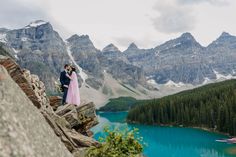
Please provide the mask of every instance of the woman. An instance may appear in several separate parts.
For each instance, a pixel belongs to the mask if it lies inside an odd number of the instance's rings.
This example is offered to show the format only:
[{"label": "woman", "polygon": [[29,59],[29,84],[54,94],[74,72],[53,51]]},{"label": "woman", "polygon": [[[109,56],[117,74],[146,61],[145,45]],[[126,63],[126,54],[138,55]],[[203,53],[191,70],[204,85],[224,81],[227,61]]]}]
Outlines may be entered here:
[{"label": "woman", "polygon": [[71,75],[68,75],[67,73],[67,78],[68,76],[71,80],[69,85],[67,94],[66,103],[69,104],[80,105],[80,94],[79,89],[78,80],[75,67],[70,67]]}]

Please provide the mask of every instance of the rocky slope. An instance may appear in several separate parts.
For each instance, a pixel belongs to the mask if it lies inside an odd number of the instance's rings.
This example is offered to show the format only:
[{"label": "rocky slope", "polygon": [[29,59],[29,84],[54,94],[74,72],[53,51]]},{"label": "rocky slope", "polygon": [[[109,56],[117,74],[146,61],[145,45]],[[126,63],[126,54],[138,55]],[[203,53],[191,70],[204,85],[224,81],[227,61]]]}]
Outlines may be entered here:
[{"label": "rocky slope", "polygon": [[93,103],[83,104],[81,106],[77,106],[70,104],[62,107],[58,107],[61,101],[60,97],[48,98],[45,92],[45,86],[36,75],[31,75],[29,70],[22,69],[12,58],[0,55],[0,96],[1,100],[0,113],[1,111],[0,120],[0,149],[4,157],[13,156],[48,156],[52,157],[61,156],[68,156],[82,157],[85,149],[91,146],[99,146],[99,143],[92,138],[91,139],[92,133],[89,129],[98,123],[95,111],[95,106]]},{"label": "rocky slope", "polygon": [[0,156],[3,157],[24,156],[39,157],[47,156],[48,157],[72,157],[71,153],[70,153],[59,139],[54,133],[43,117],[37,109],[20,88],[12,79],[4,67],[0,65],[0,100],[1,98],[0,105]]}]

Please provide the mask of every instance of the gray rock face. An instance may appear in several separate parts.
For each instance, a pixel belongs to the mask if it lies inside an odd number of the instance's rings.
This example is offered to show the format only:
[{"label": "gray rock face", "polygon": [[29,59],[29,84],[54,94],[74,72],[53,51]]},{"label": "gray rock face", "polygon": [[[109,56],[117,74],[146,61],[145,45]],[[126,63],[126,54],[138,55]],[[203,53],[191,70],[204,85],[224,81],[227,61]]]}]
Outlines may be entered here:
[{"label": "gray rock face", "polygon": [[47,123],[44,118],[37,109],[23,92],[20,88],[11,78],[8,74],[6,70],[0,65],[0,122],[0,147],[1,157],[11,157],[15,156],[20,157],[26,156],[37,157],[73,157],[70,153],[66,148],[61,142]]},{"label": "gray rock face", "polygon": [[190,33],[185,33],[178,38],[168,41],[161,45],[153,49],[149,49],[145,50],[138,49],[132,44],[125,52],[126,56],[131,63],[135,65],[143,68],[147,75],[152,77],[154,79],[159,83],[165,83],[170,80],[175,82],[179,82],[195,84],[199,84],[203,82],[205,78],[214,79],[216,78],[215,70],[216,71],[226,75],[234,73],[235,65],[236,37],[224,32],[219,38],[207,47],[202,47],[194,38]]},{"label": "gray rock face", "polygon": [[122,56],[121,52],[115,45],[111,44],[109,44],[109,45],[104,48],[103,47],[102,54],[108,58],[109,59],[117,59],[121,57]]},{"label": "gray rock face", "polygon": [[7,56],[11,56],[3,47],[3,46],[0,42],[0,55]]},{"label": "gray rock face", "polygon": [[97,57],[97,52],[100,51],[96,49],[90,39],[88,35],[84,35],[80,36],[76,35],[74,35],[68,39],[67,40],[68,44],[68,48],[69,48],[77,64],[81,66],[85,71],[91,75],[98,78],[102,78],[103,74],[102,76],[101,70],[102,72],[99,61]]},{"label": "gray rock face", "polygon": [[230,33],[223,32],[219,38],[211,43],[206,49],[205,54],[204,52],[204,57],[206,57],[209,63],[213,68],[215,70],[225,75],[232,74],[230,75],[235,75],[236,61],[236,37],[229,34]]},{"label": "gray rock face", "polygon": [[128,48],[124,51],[124,53],[127,57],[132,56],[138,55],[140,51],[140,50],[135,43],[131,43]]},{"label": "gray rock face", "polygon": [[119,49],[112,44],[107,45],[102,51],[97,50],[92,43],[88,36],[83,36],[73,35],[73,36],[68,39],[67,39],[72,55],[75,59],[75,60],[86,72],[92,76],[86,80],[86,83],[93,87],[93,88],[98,89],[102,86],[103,78],[104,70],[110,73],[116,79],[118,79],[125,83],[127,83],[133,86],[135,86],[139,83],[145,84],[145,77],[144,73],[141,68],[135,66],[129,63],[129,62]]},{"label": "gray rock face", "polygon": [[46,83],[46,85],[49,89],[53,89],[53,83],[58,76],[57,76],[65,63],[68,63],[69,57],[68,57],[65,44],[57,32],[54,31],[50,23],[42,21],[36,21],[21,29],[7,31],[6,35],[7,41],[7,45],[12,48],[17,56],[17,60],[20,65],[25,68],[30,69],[32,73],[39,75],[42,80]]},{"label": "gray rock face", "polygon": [[177,39],[171,40],[155,48],[155,55],[156,63],[152,71],[156,71],[154,73],[150,71],[150,74],[155,76],[155,80],[158,82],[163,83],[168,82],[166,81],[171,80],[175,82],[180,82],[198,84],[204,81],[205,74],[207,74],[211,71],[209,66],[204,58],[205,57],[201,57],[201,52],[203,48],[194,38],[190,33],[185,33],[178,38]]},{"label": "gray rock face", "polygon": [[117,61],[122,61],[126,63],[130,64],[126,57],[115,45],[111,44],[107,45],[104,49],[103,47],[102,54],[102,55],[106,57],[108,60]]},{"label": "gray rock face", "polygon": [[104,48],[103,48],[102,52],[121,52],[115,45],[111,43],[111,44],[108,45]]}]

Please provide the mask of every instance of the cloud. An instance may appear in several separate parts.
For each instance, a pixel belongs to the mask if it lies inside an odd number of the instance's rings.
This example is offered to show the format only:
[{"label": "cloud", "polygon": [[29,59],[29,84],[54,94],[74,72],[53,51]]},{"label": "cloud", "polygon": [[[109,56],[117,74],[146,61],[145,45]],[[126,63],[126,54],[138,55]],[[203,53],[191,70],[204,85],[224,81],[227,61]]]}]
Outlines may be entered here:
[{"label": "cloud", "polygon": [[21,0],[8,0],[4,1],[1,1],[0,17],[0,23],[1,23],[0,27],[16,28],[17,27],[24,26],[30,22],[34,20],[42,19],[43,20],[48,20],[49,18],[47,14],[43,8],[36,3],[35,4],[34,0],[30,1]]},{"label": "cloud", "polygon": [[171,0],[163,2],[159,1],[160,2],[155,5],[154,9],[158,14],[159,15],[153,18],[152,17],[152,22],[155,29],[160,32],[165,33],[174,33],[190,31],[190,30],[194,29],[195,23],[195,18],[192,11],[190,7],[186,6],[182,6],[177,4],[173,1],[169,1]]},{"label": "cloud", "polygon": [[220,6],[224,6],[229,4],[230,3],[229,0],[177,0],[178,3],[183,4],[196,4],[205,3],[209,3],[213,5]]},{"label": "cloud", "polygon": [[133,38],[127,37],[115,37],[114,39],[117,45],[118,43],[119,45],[119,46],[123,47],[127,47],[130,43],[135,42]]}]

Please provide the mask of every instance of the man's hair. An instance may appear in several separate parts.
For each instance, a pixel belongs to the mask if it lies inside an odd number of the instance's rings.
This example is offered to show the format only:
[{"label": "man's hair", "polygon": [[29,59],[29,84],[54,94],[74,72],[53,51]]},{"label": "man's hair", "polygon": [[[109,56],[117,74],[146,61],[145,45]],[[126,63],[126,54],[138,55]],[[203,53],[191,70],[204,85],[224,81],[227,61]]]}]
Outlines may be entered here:
[{"label": "man's hair", "polygon": [[68,67],[70,65],[66,64],[64,65],[64,69]]}]

